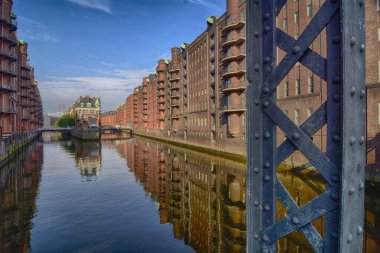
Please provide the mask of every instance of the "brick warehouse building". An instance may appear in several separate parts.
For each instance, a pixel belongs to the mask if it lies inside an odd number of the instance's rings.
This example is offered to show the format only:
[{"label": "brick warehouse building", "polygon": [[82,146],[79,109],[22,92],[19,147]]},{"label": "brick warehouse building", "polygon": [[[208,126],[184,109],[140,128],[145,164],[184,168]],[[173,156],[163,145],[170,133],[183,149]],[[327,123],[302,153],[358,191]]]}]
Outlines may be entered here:
[{"label": "brick warehouse building", "polygon": [[[153,103],[157,109],[150,107],[149,113],[156,115],[156,120],[150,120],[147,124],[143,124],[143,109],[144,85],[140,85],[129,98],[134,103],[128,106],[133,113],[134,130],[139,133],[174,139],[184,142],[193,143],[241,154],[245,154],[245,112],[246,108],[245,99],[247,81],[245,80],[246,64],[246,40],[245,1],[237,0],[227,0],[227,10],[220,18],[210,17],[207,21],[207,28],[191,44],[184,44],[179,48],[173,48],[171,60],[159,60],[154,77],[150,77],[153,81],[145,85],[152,88],[146,90],[149,103]],[[366,1],[367,79],[368,112],[367,116],[368,158],[369,167],[376,168],[380,155],[380,135],[380,95],[379,91],[380,75],[380,35],[379,4],[377,0]],[[278,102],[281,107],[296,124],[300,124],[322,104],[326,101],[326,82],[298,63],[284,79],[277,89]],[[302,1],[296,0],[287,2],[277,18],[277,27],[296,40],[324,2],[314,0]],[[315,40],[311,49],[325,57],[326,53],[326,35],[323,31]],[[325,142],[327,128],[323,128],[313,136],[313,140],[318,147]],[[307,163],[305,158],[297,153],[289,159],[295,164]],[[278,48],[278,62],[286,54]],[[282,133],[278,132],[278,143],[286,139]]]},{"label": "brick warehouse building", "polygon": [[13,4],[13,0],[1,0],[0,3],[1,8],[0,21],[1,30],[0,35],[0,59],[1,63],[0,68],[0,132],[1,136],[6,136],[18,132],[24,132],[42,127],[43,123],[42,100],[38,88],[38,84],[34,79],[34,70],[28,63],[29,59],[27,50],[28,44],[23,41],[18,41],[16,36],[17,26],[17,16],[11,12]]}]

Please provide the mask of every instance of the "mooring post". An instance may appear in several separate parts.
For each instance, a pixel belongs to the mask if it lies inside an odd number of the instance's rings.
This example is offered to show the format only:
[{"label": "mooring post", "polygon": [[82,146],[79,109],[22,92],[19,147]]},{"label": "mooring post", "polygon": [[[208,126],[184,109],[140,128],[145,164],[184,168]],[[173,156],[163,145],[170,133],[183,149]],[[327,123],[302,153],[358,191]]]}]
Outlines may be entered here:
[{"label": "mooring post", "polygon": [[[276,27],[276,17],[287,2],[286,0],[247,0],[247,50],[248,78],[247,129],[248,133],[247,144],[247,200],[248,252],[276,252],[276,242],[297,230],[302,232],[316,252],[349,252],[356,253],[362,251],[364,204],[365,130],[365,15],[364,0],[326,0],[297,39]],[[276,88],[298,61],[303,65],[324,80],[327,86],[327,100],[305,122],[298,126],[283,112],[276,102]],[[276,167],[297,150],[303,154],[324,179],[326,183],[326,191],[300,207],[276,175]],[[326,58],[313,51],[311,44],[326,28],[326,40],[327,54]],[[313,143],[312,136],[327,124],[326,146],[318,147]],[[280,200],[287,211],[287,216],[276,221],[276,200]],[[324,236],[312,226],[312,222],[322,217],[326,218]],[[276,143],[276,130],[277,126],[285,134],[286,140],[282,143]],[[277,49],[285,51],[285,57],[277,63]]]}]

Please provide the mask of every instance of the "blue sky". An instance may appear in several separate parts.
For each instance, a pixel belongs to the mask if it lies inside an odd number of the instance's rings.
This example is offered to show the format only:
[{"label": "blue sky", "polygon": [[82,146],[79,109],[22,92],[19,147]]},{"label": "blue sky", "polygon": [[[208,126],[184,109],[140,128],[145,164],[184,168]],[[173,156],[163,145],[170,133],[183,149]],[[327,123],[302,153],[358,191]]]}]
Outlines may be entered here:
[{"label": "blue sky", "polygon": [[169,58],[171,48],[177,46],[184,42],[188,43],[195,39],[206,27],[206,18],[212,15],[219,16],[225,11],[225,0],[14,0],[14,10],[18,16],[19,27],[18,32],[19,39],[23,39],[29,43],[30,62],[35,68],[36,78],[40,84],[40,89],[43,99],[45,112],[57,112],[59,103],[65,103],[67,109],[79,95],[101,96],[102,101],[102,111],[112,110],[127,97],[135,86],[139,84],[144,76],[155,71],[156,62],[161,58]]}]

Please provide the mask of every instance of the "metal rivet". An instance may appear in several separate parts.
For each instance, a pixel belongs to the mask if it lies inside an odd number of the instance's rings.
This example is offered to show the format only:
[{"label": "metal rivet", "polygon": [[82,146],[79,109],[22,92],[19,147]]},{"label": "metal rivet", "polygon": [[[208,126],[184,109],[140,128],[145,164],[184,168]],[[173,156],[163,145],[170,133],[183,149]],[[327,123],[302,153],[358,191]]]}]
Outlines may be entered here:
[{"label": "metal rivet", "polygon": [[263,93],[269,93],[269,87],[268,86],[264,86],[263,89]]},{"label": "metal rivet", "polygon": [[257,98],[254,102],[256,106],[260,105],[260,102]]},{"label": "metal rivet", "polygon": [[266,248],[262,248],[261,252],[262,250],[262,253],[269,253],[269,250]]},{"label": "metal rivet", "polygon": [[264,208],[265,211],[269,211],[270,209],[269,205],[265,205]]},{"label": "metal rivet", "polygon": [[270,17],[270,13],[265,13],[264,18],[267,19]]},{"label": "metal rivet", "polygon": [[359,140],[359,144],[361,145],[365,143],[365,137],[363,136],[361,136]]},{"label": "metal rivet", "polygon": [[264,63],[269,63],[270,61],[270,57],[268,56],[266,57],[264,57]]},{"label": "metal rivet", "polygon": [[259,239],[259,235],[256,233],[255,232],[254,237],[255,239]]},{"label": "metal rivet", "polygon": [[360,93],[360,97],[361,99],[365,97],[365,90],[361,90]]},{"label": "metal rivet", "polygon": [[333,138],[333,140],[335,143],[339,143],[340,141],[340,137],[338,135],[334,135]]},{"label": "metal rivet", "polygon": [[264,31],[266,33],[270,31],[270,27],[269,26],[265,26]]},{"label": "metal rivet", "polygon": [[330,231],[331,236],[336,239],[338,238],[338,233],[336,231],[332,231],[331,233]]},{"label": "metal rivet", "polygon": [[336,45],[340,43],[340,36],[335,36],[332,41],[334,45],[335,44]]},{"label": "metal rivet", "polygon": [[257,72],[259,72],[260,68],[261,67],[257,64],[254,65],[254,70]]},{"label": "metal rivet", "polygon": [[356,92],[356,88],[354,87],[352,87],[350,91],[350,95],[353,96],[354,96]]},{"label": "metal rivet", "polygon": [[341,98],[339,95],[334,95],[333,98],[334,103],[335,102],[339,102]]},{"label": "metal rivet", "polygon": [[263,241],[269,241],[269,239],[267,235],[263,235],[262,238]]},{"label": "metal rivet", "polygon": [[266,168],[270,168],[270,163],[269,162],[265,162],[264,167]]},{"label": "metal rivet", "polygon": [[333,79],[333,83],[336,84],[340,84],[341,82],[341,81],[340,77],[336,77]]},{"label": "metal rivet", "polygon": [[264,178],[265,183],[266,182],[269,182],[270,180],[270,176],[268,175],[267,174]]},{"label": "metal rivet", "polygon": [[254,206],[259,206],[259,202],[258,201],[254,201]]},{"label": "metal rivet", "polygon": [[254,35],[257,39],[259,37],[259,33],[258,32],[254,32]]},{"label": "metal rivet", "polygon": [[360,180],[358,187],[358,188],[360,191],[364,189],[364,183],[361,181]]},{"label": "metal rivet", "polygon": [[269,66],[267,68],[266,66],[266,71],[269,72],[273,69]]},{"label": "metal rivet", "polygon": [[339,198],[336,192],[334,191],[333,190],[330,194],[330,197],[331,199],[336,201],[340,199]]},{"label": "metal rivet", "polygon": [[349,195],[353,195],[353,194],[355,191],[354,187],[351,187],[348,192]]},{"label": "metal rivet", "polygon": [[292,223],[296,225],[299,224],[299,219],[297,217],[293,217],[292,219]]},{"label": "metal rivet", "polygon": [[353,237],[351,233],[350,232],[347,236],[347,243],[350,243],[353,239]]},{"label": "metal rivet", "polygon": [[358,236],[359,235],[362,234],[363,230],[363,229],[359,224],[357,231]]},{"label": "metal rivet", "polygon": [[352,136],[353,137],[350,137],[349,143],[352,147],[355,143],[356,141],[356,138]]},{"label": "metal rivet", "polygon": [[259,169],[258,168],[254,168],[254,171],[257,175],[259,173]]},{"label": "metal rivet", "polygon": [[270,133],[269,132],[265,132],[264,136],[267,140],[270,136]]},{"label": "metal rivet", "polygon": [[299,46],[296,46],[292,48],[292,53],[294,54],[298,54],[300,51],[301,50]]},{"label": "metal rivet", "polygon": [[351,47],[355,45],[355,41],[356,42],[354,37],[351,37],[350,39],[350,43]]},{"label": "metal rivet", "polygon": [[268,108],[269,106],[269,102],[267,101],[266,100],[263,104],[264,108]]},{"label": "metal rivet", "polygon": [[292,136],[294,140],[298,140],[300,138],[300,134],[296,132],[292,134]]},{"label": "metal rivet", "polygon": [[365,45],[363,44],[362,43],[360,47],[360,51],[362,54],[365,50]]},{"label": "metal rivet", "polygon": [[255,133],[254,137],[256,138],[254,139],[259,139],[260,138],[260,134],[259,133]]}]

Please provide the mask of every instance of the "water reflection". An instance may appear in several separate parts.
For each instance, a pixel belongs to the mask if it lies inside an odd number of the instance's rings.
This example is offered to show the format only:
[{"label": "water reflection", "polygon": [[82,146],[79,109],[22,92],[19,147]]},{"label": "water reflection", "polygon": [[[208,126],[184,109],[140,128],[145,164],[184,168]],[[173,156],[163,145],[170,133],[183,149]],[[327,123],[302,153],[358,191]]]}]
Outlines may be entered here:
[{"label": "water reflection", "polygon": [[0,169],[0,252],[9,253],[28,252],[30,248],[30,242],[32,223],[32,219],[36,211],[35,202],[41,177],[41,171],[43,160],[43,145],[37,142],[24,153],[20,155],[19,159],[14,161],[4,168]]},{"label": "water reflection", "polygon": [[[246,242],[246,173],[244,164],[159,143],[136,138],[129,141],[83,143],[75,140],[60,143],[61,147],[73,157],[75,165],[84,180],[96,181],[101,169],[102,160],[106,160],[103,175],[110,171],[115,165],[115,150],[124,161],[134,176],[136,181],[143,187],[146,194],[155,204],[159,217],[154,218],[161,224],[172,224],[171,237],[181,244],[188,245],[197,252],[246,252]],[[38,195],[43,160],[43,146],[48,144],[37,143],[7,167],[0,169],[0,252],[9,253],[27,252],[31,250],[31,240],[32,220],[41,226],[46,225],[47,221],[43,223],[33,220],[36,214],[36,199]],[[72,213],[72,224],[82,220],[98,224],[96,217],[102,217],[112,210],[104,211],[113,199],[105,196],[119,197],[116,203],[127,202],[135,192],[127,199],[125,191],[132,191],[126,185],[107,183],[107,180],[100,180],[95,184],[83,184],[77,181],[77,173],[71,168],[63,172],[61,168],[44,168],[44,174],[50,169],[50,180],[57,178],[58,182],[50,182],[53,187],[57,187],[59,194],[63,194],[56,185],[61,181],[64,187],[73,177],[77,184],[71,184],[73,194],[68,188],[66,194],[80,198],[76,194],[80,188],[84,197],[77,202],[67,196],[63,204],[71,207],[76,203],[77,211]],[[314,174],[301,171],[294,174],[279,174],[280,178],[299,205],[303,205],[325,189],[323,181]],[[373,187],[368,187],[365,201],[366,207],[365,218],[364,253],[380,252],[380,198]],[[112,238],[120,238],[115,244],[110,244],[107,252],[117,252],[125,247],[124,243],[130,237],[125,237],[126,231],[142,236],[155,226],[165,226],[149,223],[152,228],[144,226],[132,227],[127,217],[121,216],[114,222],[125,224],[114,231],[112,227],[103,227]],[[282,252],[314,252],[301,233],[294,233],[278,243]],[[91,202],[85,202],[79,209],[78,204],[89,198],[85,190],[87,187],[100,194],[92,194]],[[56,217],[55,232],[75,227],[68,227]],[[324,235],[324,223],[322,219],[312,224]],[[40,236],[34,234],[34,238],[42,238],[40,245],[44,245],[43,237],[50,228],[39,229]],[[50,200],[45,192],[45,206],[51,206],[57,195],[52,194]],[[278,205],[277,218],[282,218],[285,214],[282,205]],[[73,172],[74,176],[56,177],[54,170],[66,174]],[[101,207],[90,210],[102,210],[95,213],[83,210],[89,203],[91,207]],[[81,234],[95,234],[83,224]],[[102,196],[101,192],[111,191],[112,195]],[[39,205],[39,215],[42,220],[43,208]],[[122,213],[129,213],[127,206],[123,206]],[[62,248],[62,252],[77,252],[72,250]],[[113,210],[115,213],[107,221],[117,215],[120,210]],[[138,207],[140,198],[132,200]],[[62,234],[77,232],[70,229]],[[49,152],[57,152],[50,145]],[[146,210],[137,208],[136,212],[144,212]],[[107,174],[106,178],[111,179],[113,174]],[[112,160],[107,157],[113,151]],[[54,159],[49,159],[51,167]],[[184,249],[177,248],[179,253]],[[123,231],[122,237],[118,231]],[[103,237],[95,238],[101,241]]]},{"label": "water reflection", "polygon": [[101,142],[83,142],[79,140],[75,139],[70,139],[72,140],[66,142],[62,142],[62,145],[66,151],[75,156],[75,167],[79,172],[81,176],[81,182],[87,182],[96,181],[100,174],[101,168]]},{"label": "water reflection", "polygon": [[[119,154],[126,159],[128,166],[134,173],[137,181],[143,186],[145,191],[155,200],[160,216],[160,222],[173,224],[173,237],[182,240],[198,252],[246,252],[246,209],[245,198],[246,176],[245,165],[235,162],[151,141],[135,138],[133,142],[122,142],[114,143]],[[298,205],[302,206],[325,190],[324,180],[313,172],[300,171],[296,173],[279,174],[278,176],[295,199]],[[364,239],[364,252],[380,252],[380,198],[374,194],[374,188],[368,186],[366,200],[366,231]],[[295,232],[278,242],[280,252],[314,252],[312,248],[302,233]],[[323,218],[313,222],[314,227],[324,236],[324,223]],[[277,219],[283,218],[286,214],[284,207],[277,203]]]}]

